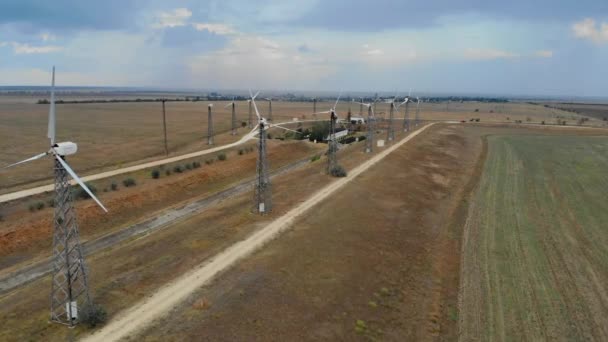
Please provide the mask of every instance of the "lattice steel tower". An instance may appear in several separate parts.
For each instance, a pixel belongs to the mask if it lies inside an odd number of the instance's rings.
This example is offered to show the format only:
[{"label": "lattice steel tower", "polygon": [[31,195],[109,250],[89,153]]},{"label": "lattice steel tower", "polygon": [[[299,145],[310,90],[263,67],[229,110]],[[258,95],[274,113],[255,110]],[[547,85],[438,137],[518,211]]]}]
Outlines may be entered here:
[{"label": "lattice steel tower", "polygon": [[337,116],[334,110],[330,110],[330,126],[329,135],[330,133],[328,144],[328,156],[327,173],[330,173],[337,165],[338,167],[337,160],[337,151],[338,147],[336,137],[335,138],[336,130],[336,126]]},{"label": "lattice steel tower", "polygon": [[393,121],[394,119],[394,110],[395,106],[394,101],[390,103],[389,120],[387,130],[387,141],[393,141],[395,136]]},{"label": "lattice steel tower", "polygon": [[271,186],[268,169],[266,142],[266,130],[264,121],[260,121],[259,128],[258,155],[256,171],[256,176],[257,176],[254,189],[254,206],[253,211],[262,214],[271,212],[272,208],[272,199]]},{"label": "lattice steel tower", "polygon": [[367,124],[367,130],[365,148],[365,152],[370,154],[373,150],[374,128],[372,116],[372,105],[371,103],[368,107]]},{"label": "lattice steel tower", "polygon": [[52,268],[51,313],[51,321],[73,326],[78,323],[78,309],[91,304],[87,279],[87,272],[79,239],[78,227],[72,201],[71,185],[69,184],[68,173],[58,160],[54,160],[54,166],[55,179],[54,222]]},{"label": "lattice steel tower", "polygon": [[404,132],[410,131],[410,126],[409,109],[409,105],[410,101],[408,96],[406,99],[404,115],[403,128]]},{"label": "lattice steel tower", "polygon": [[209,104],[208,107],[208,140],[207,144],[209,145],[213,145],[214,143],[214,134],[213,129],[212,114],[212,110],[213,104]]}]

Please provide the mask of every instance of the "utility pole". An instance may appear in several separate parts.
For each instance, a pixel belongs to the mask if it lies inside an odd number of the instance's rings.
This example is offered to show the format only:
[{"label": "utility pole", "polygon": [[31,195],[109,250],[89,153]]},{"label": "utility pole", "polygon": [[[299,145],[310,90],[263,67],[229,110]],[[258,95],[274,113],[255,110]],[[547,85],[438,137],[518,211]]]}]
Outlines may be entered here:
[{"label": "utility pole", "polygon": [[374,129],[372,121],[372,106],[371,103],[368,107],[367,124],[367,133],[366,138],[365,151],[366,153],[370,153],[373,151],[373,147]]},{"label": "utility pole", "polygon": [[237,135],[237,122],[236,118],[235,103],[233,98],[232,105],[232,130],[231,134],[233,135]]},{"label": "utility pole", "polygon": [[363,108],[362,110],[363,106],[363,99],[364,98],[360,97],[360,109],[359,116],[361,117],[363,115],[362,112]]},{"label": "utility pole", "polygon": [[208,107],[208,140],[207,144],[209,145],[213,145],[214,144],[213,135],[214,135],[213,130],[212,113],[212,110],[213,104],[209,104]]},{"label": "utility pole", "polygon": [[269,102],[269,110],[268,119],[269,121],[273,121],[272,112],[272,99],[269,98],[268,100]]},{"label": "utility pole", "polygon": [[248,128],[253,128],[252,110],[252,104],[251,100],[248,100]]},{"label": "utility pole", "polygon": [[316,109],[317,99],[315,98],[313,98],[313,115],[316,120],[316,114],[317,110]]},{"label": "utility pole", "polygon": [[72,187],[69,182],[67,170],[55,159],[55,189],[53,245],[51,294],[51,321],[67,325],[71,327],[78,323],[78,309],[91,304],[88,286],[88,277],[78,233],[78,227],[73,207],[72,192]]},{"label": "utility pole", "polygon": [[394,139],[394,128],[393,124],[394,114],[394,107],[395,109],[394,101],[390,103],[390,110],[389,117],[389,121],[387,129],[387,141],[393,141]]},{"label": "utility pole", "polygon": [[162,99],[162,105],[163,123],[164,138],[164,142],[165,152],[168,157],[168,148],[167,137],[166,120],[165,105],[166,99]]}]

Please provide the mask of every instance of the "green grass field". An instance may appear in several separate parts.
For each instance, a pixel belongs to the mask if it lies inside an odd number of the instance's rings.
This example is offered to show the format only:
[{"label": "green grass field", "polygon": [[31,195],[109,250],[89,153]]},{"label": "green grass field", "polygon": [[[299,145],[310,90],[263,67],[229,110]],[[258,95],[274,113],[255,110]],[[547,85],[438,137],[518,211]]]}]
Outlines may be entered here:
[{"label": "green grass field", "polygon": [[488,153],[479,187],[472,199],[464,235],[460,299],[460,336],[463,341],[520,340],[608,340],[608,137],[578,136],[489,136],[488,141]]}]

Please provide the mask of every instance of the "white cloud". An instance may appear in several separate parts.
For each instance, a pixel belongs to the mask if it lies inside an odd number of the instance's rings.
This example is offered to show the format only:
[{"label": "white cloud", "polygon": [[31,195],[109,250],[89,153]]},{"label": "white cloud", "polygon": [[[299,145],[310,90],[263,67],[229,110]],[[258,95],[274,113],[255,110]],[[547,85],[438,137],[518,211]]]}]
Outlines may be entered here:
[{"label": "white cloud", "polygon": [[553,56],[553,51],[551,50],[539,50],[533,53],[535,57],[546,58],[552,58]]},{"label": "white cloud", "polygon": [[56,40],[56,36],[52,34],[48,33],[43,33],[40,35],[40,39],[45,42],[50,41],[54,41]]},{"label": "white cloud", "polygon": [[193,14],[189,9],[185,8],[177,8],[172,11],[168,12],[163,12],[159,13],[157,19],[157,23],[153,26],[162,28],[163,27],[171,27],[184,26]]},{"label": "white cloud", "polygon": [[207,30],[208,31],[215,34],[222,35],[230,35],[238,33],[237,31],[230,26],[229,25],[213,23],[196,23],[192,25],[194,26],[196,30],[201,31]]},{"label": "white cloud", "polygon": [[188,64],[191,72],[193,86],[200,86],[199,79],[205,79],[207,84],[220,88],[239,86],[245,88],[249,87],[256,88],[295,88],[310,87],[317,84],[319,80],[327,77],[335,72],[334,68],[322,58],[311,56],[311,54],[299,54],[296,49],[282,45],[272,40],[262,37],[250,35],[240,35],[230,41],[226,47],[220,50],[201,55],[190,59]]},{"label": "white cloud", "polygon": [[58,46],[32,46],[28,44],[21,43],[15,42],[10,43],[13,47],[15,54],[40,54],[56,52],[62,50],[62,48]]},{"label": "white cloud", "polygon": [[383,55],[384,53],[384,51],[380,49],[371,49],[366,52],[368,55],[375,56]]},{"label": "white cloud", "polygon": [[598,44],[604,43],[608,43],[608,23],[604,22],[596,26],[596,21],[591,18],[587,18],[572,25],[572,30],[576,38],[578,38],[590,40]]},{"label": "white cloud", "polygon": [[464,58],[472,60],[484,60],[507,59],[511,59],[520,57],[521,55],[510,52],[502,50],[494,49],[477,49],[469,48],[464,51]]}]

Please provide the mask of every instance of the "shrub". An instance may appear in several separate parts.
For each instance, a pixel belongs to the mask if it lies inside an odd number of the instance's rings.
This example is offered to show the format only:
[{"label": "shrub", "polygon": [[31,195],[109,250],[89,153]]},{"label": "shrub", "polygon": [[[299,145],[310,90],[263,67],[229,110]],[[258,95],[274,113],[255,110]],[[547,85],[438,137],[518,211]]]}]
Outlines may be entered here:
[{"label": "shrub", "polygon": [[475,112],[479,112],[479,109],[475,109]]},{"label": "shrub", "polygon": [[272,139],[272,135],[269,133],[267,133],[267,139]]},{"label": "shrub", "polygon": [[238,152],[239,155],[243,155],[244,154],[244,150],[243,149],[239,149]]},{"label": "shrub", "polygon": [[168,168],[165,172],[166,176],[172,175],[171,174],[171,170],[169,169]]},{"label": "shrub", "polygon": [[137,185],[135,179],[131,178],[126,178],[128,179],[123,180],[123,184],[125,187],[129,187]]},{"label": "shrub", "polygon": [[[90,198],[90,196],[83,188],[79,186],[78,189],[75,194],[76,198],[85,200],[86,199]],[[85,184],[94,195],[97,193],[97,188],[93,185],[89,183],[85,183]]]},{"label": "shrub", "polygon": [[309,160],[312,162],[314,162],[320,159],[321,156],[319,155],[315,155]]},{"label": "shrub", "polygon": [[118,185],[117,183],[113,181],[111,184],[111,186],[110,186],[112,191],[116,191],[118,189]]},{"label": "shrub", "polygon": [[247,122],[244,122],[244,120],[241,124],[242,127],[246,127],[247,126]]},{"label": "shrub", "polygon": [[160,176],[160,171],[157,169],[155,169],[151,171],[151,177],[154,179],[158,179]]},{"label": "shrub", "polygon": [[215,159],[208,159],[204,162],[208,165],[209,165],[213,164],[214,160]]},{"label": "shrub", "polygon": [[192,163],[192,167],[195,168],[199,168],[201,167],[201,163],[197,161],[196,161]]},{"label": "shrub", "polygon": [[34,212],[36,209],[35,203],[34,205],[33,203],[28,206],[29,211]]},{"label": "shrub", "polygon": [[336,165],[330,170],[330,174],[335,177],[346,177],[347,175],[347,174],[343,167],[339,165]]},{"label": "shrub", "polygon": [[48,200],[47,201],[47,206],[52,208],[53,206],[54,208],[55,202],[54,204],[54,199],[50,199]]},{"label": "shrub", "polygon": [[80,311],[80,322],[87,324],[89,328],[93,328],[106,322],[107,318],[107,314],[105,310],[101,306],[94,304],[88,304],[83,307]]},{"label": "shrub", "polygon": [[187,163],[184,165],[185,169],[190,170],[192,169],[192,165],[189,163]]},{"label": "shrub", "polygon": [[226,154],[224,153],[220,153],[217,157],[217,159],[221,161],[225,161],[227,158]]},{"label": "shrub", "polygon": [[183,171],[182,166],[178,165],[175,165],[173,168],[173,172],[178,173],[182,173]]}]

